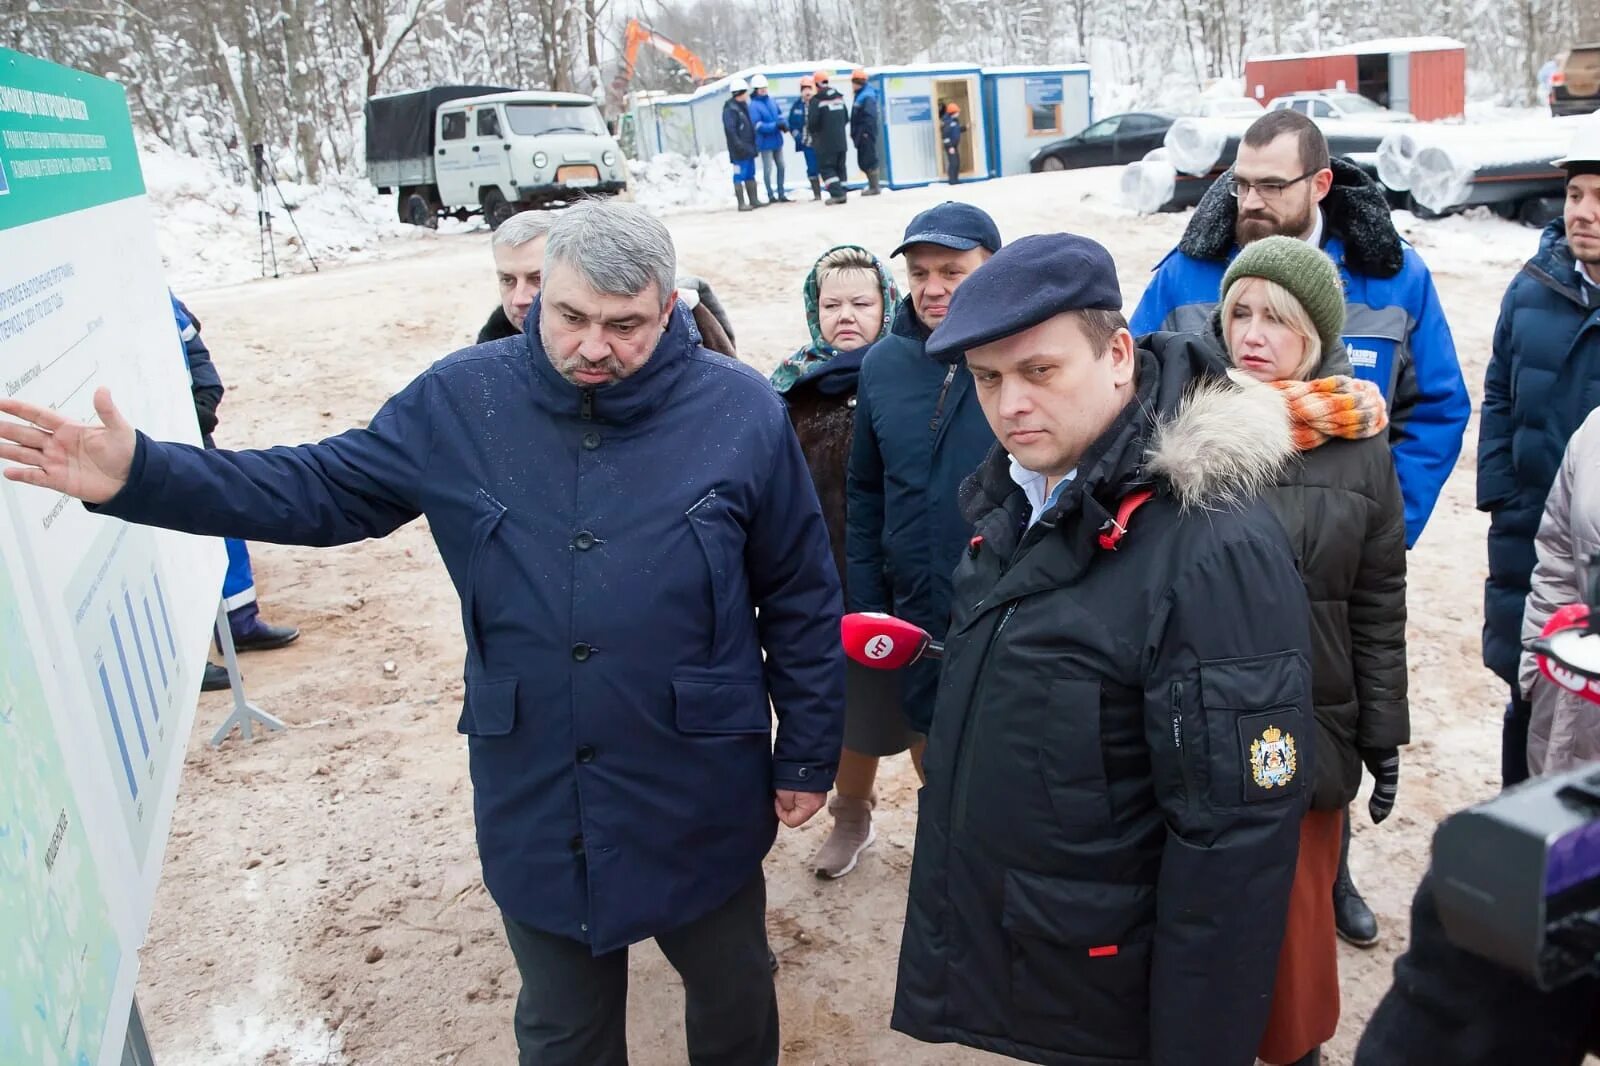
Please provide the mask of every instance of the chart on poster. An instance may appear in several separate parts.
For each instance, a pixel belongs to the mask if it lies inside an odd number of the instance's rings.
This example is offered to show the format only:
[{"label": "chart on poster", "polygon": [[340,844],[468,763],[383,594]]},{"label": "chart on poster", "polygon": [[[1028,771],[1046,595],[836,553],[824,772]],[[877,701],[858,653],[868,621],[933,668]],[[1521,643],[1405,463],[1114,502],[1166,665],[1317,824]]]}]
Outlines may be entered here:
[{"label": "chart on poster", "polygon": [[[137,955],[148,924],[225,563],[221,543],[104,519],[62,494],[5,481],[0,486],[0,751],[0,867],[8,889],[0,901],[0,942],[30,949],[0,955],[0,1061],[95,1066],[119,1059]],[[114,83],[0,48],[0,393],[92,423],[96,389],[107,388],[124,416],[153,438],[198,443],[198,428],[139,166],[124,90]]]}]

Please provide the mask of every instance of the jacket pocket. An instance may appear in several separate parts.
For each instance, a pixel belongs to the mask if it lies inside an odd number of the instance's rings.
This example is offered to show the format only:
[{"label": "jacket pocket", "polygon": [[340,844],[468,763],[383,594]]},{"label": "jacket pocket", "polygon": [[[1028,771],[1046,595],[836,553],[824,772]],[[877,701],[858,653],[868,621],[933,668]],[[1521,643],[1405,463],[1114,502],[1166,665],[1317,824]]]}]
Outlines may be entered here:
[{"label": "jacket pocket", "polygon": [[1220,808],[1238,808],[1249,804],[1277,801],[1301,795],[1313,770],[1314,726],[1305,713],[1310,704],[1308,670],[1299,652],[1288,651],[1237,659],[1202,661],[1200,667],[1202,707],[1209,745],[1207,770],[1210,802]]},{"label": "jacket pocket", "polygon": [[478,622],[476,608],[476,591],[479,586],[486,583],[483,573],[485,559],[490,541],[507,513],[507,508],[486,490],[479,489],[473,502],[471,514],[472,543],[464,579],[460,592],[464,630],[467,640],[469,656],[481,660],[483,652],[482,630]]},{"label": "jacket pocket", "polygon": [[1048,705],[1037,752],[1039,769],[1044,782],[1046,795],[1058,826],[1071,838],[1100,835],[1110,824],[1110,807],[1101,736],[1102,691],[1100,682],[1087,680],[1055,680],[1050,683]]},{"label": "jacket pocket", "polygon": [[708,674],[679,671],[673,678],[676,726],[681,733],[695,735],[715,735],[770,734],[771,718],[764,683],[724,678]]},{"label": "jacket pocket", "polygon": [[1012,869],[1005,874],[1002,923],[1009,945],[1013,1034],[1020,1042],[1070,1054],[1111,1059],[1143,1059],[1148,1051],[1149,937],[1154,915],[1153,887],[1066,880]]},{"label": "jacket pocket", "polygon": [[708,572],[710,605],[712,612],[711,661],[718,661],[725,645],[737,633],[739,613],[751,611],[744,568],[745,533],[727,502],[713,489],[687,510],[686,516],[704,557]]},{"label": "jacket pocket", "polygon": [[514,731],[516,719],[516,695],[518,683],[516,677],[507,679],[472,681],[467,683],[462,713],[458,723],[458,732],[469,736],[484,737],[505,736]]}]

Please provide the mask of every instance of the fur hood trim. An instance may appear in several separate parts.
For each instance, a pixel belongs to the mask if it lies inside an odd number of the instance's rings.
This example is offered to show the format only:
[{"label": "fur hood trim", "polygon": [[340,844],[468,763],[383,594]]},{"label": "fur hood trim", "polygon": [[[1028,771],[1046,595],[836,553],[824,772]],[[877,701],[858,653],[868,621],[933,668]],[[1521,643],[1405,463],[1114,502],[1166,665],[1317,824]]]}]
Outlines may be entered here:
[{"label": "fur hood trim", "polygon": [[1183,509],[1243,504],[1260,495],[1277,477],[1295,453],[1288,410],[1280,392],[1233,369],[1224,377],[1199,378],[1171,417],[1156,424],[1146,454],[1146,472],[1167,483]]}]

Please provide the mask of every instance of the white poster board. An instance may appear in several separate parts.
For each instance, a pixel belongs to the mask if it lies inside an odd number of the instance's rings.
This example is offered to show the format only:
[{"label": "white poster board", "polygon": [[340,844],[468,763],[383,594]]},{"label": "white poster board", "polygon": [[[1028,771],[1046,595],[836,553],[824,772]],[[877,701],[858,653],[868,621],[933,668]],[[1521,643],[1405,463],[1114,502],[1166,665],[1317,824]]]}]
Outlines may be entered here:
[{"label": "white poster board", "polygon": [[[63,495],[0,481],[0,881],[0,1062],[76,1066],[119,1062],[136,969],[155,894],[225,565],[221,542],[135,526],[97,516]],[[0,392],[92,422],[94,390],[107,385],[125,416],[155,439],[200,442],[188,376],[164,281],[124,92],[115,84],[0,48]]]}]

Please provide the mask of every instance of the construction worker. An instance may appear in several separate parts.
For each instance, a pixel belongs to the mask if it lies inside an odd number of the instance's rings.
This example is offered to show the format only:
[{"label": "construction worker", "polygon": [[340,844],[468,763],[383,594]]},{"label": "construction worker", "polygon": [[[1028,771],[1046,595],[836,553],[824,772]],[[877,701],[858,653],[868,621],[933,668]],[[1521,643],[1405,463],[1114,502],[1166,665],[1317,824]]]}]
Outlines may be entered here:
[{"label": "construction worker", "polygon": [[791,105],[787,126],[794,139],[796,149],[802,153],[806,162],[807,174],[814,201],[820,200],[822,195],[817,156],[813,146],[807,123],[808,105],[816,93],[814,77],[807,75],[800,79],[800,97]]},{"label": "construction worker", "polygon": [[941,138],[944,150],[949,184],[958,184],[960,180],[961,163],[959,150],[964,130],[959,119],[961,111],[959,104],[951,102],[946,105],[941,125]]},{"label": "construction worker", "polygon": [[808,105],[807,126],[818,160],[822,181],[829,193],[828,206],[846,203],[847,195],[845,181],[847,169],[849,109],[841,94],[828,84],[830,74],[823,69],[812,74],[818,92]]},{"label": "construction worker", "polygon": [[881,193],[878,170],[879,165],[878,144],[881,111],[877,92],[869,85],[867,71],[857,67],[852,73],[852,84],[855,94],[850,120],[851,139],[856,148],[858,166],[867,176],[868,188],[862,192],[864,196],[875,196]]},{"label": "construction worker", "polygon": [[739,211],[745,212],[767,205],[759,200],[755,179],[755,161],[757,154],[756,132],[748,104],[749,86],[742,78],[735,78],[730,82],[731,98],[724,104],[722,117],[729,158],[734,168],[733,180]]}]

